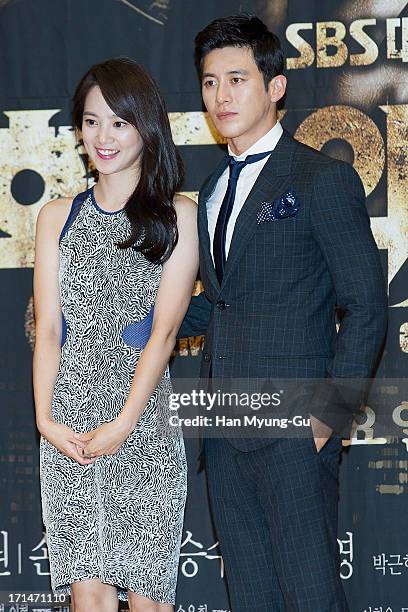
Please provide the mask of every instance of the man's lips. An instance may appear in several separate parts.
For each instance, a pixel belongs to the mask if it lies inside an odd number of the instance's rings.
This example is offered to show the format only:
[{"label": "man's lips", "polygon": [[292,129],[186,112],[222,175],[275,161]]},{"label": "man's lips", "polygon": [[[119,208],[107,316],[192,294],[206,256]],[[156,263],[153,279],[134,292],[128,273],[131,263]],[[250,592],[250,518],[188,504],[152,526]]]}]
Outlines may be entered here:
[{"label": "man's lips", "polygon": [[119,152],[119,150],[113,149],[108,149],[96,148],[96,150],[98,157],[105,160],[109,160],[114,158],[115,157],[116,157]]},{"label": "man's lips", "polygon": [[217,115],[216,115],[218,119],[222,120],[234,117],[239,113],[231,112],[220,112],[222,113],[217,113]]}]

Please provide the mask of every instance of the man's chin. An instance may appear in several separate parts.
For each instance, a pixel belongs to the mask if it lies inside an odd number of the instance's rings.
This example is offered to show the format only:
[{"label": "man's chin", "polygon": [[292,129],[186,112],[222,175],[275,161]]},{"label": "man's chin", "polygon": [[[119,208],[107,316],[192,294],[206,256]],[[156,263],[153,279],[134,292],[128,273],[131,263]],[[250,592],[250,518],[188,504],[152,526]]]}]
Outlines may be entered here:
[{"label": "man's chin", "polygon": [[218,133],[225,139],[231,139],[238,138],[242,133],[243,132],[236,127],[223,124],[219,125],[217,122],[216,128]]}]

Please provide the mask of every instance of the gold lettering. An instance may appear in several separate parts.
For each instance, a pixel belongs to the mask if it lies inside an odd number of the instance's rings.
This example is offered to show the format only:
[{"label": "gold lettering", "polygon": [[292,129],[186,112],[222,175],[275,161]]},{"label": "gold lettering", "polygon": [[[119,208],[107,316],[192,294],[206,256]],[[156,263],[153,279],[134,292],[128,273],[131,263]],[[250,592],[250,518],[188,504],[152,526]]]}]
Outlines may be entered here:
[{"label": "gold lettering", "polygon": [[[21,268],[32,267],[34,262],[34,234],[37,215],[44,203],[57,197],[74,195],[85,189],[84,169],[80,158],[75,149],[75,140],[73,132],[67,127],[59,127],[57,135],[54,127],[49,127],[49,121],[59,110],[9,111],[4,113],[9,119],[9,129],[0,129],[0,157],[2,169],[0,180],[0,229],[11,236],[0,240],[0,268]],[[11,183],[16,174],[25,168],[38,172],[44,180],[45,190],[40,200],[30,205],[22,205],[15,201],[10,190]]]},{"label": "gold lettering", "polygon": [[400,326],[400,348],[402,352],[408,353],[408,322],[404,323]]},{"label": "gold lettering", "polygon": [[374,426],[376,418],[375,412],[368,406],[365,406],[365,412],[366,422],[359,424],[355,424],[352,437],[347,440],[343,440],[343,446],[358,445],[383,445],[387,443],[387,438],[374,438]]},{"label": "gold lettering", "polygon": [[[380,106],[387,115],[387,166],[388,174],[387,189],[388,213],[386,218],[371,218],[373,230],[379,248],[388,249],[388,281],[391,282],[405,261],[408,253],[408,152],[407,148],[408,136],[408,105]],[[408,306],[408,298],[395,306],[403,307]]]},{"label": "gold lettering", "polygon": [[374,40],[368,36],[364,29],[365,26],[369,26],[376,25],[377,20],[375,18],[371,19],[362,19],[354,21],[350,26],[350,35],[365,49],[365,53],[354,54],[350,54],[350,64],[356,66],[369,65],[375,62],[378,57],[378,47]]},{"label": "gold lettering", "polygon": [[370,194],[377,185],[383,172],[385,161],[384,143],[380,133],[374,122],[360,110],[352,107],[338,105],[340,106],[331,106],[319,109],[307,117],[296,131],[295,137],[302,142],[319,150],[329,141],[335,139],[342,139],[349,143],[354,153],[354,167],[359,174],[364,185],[366,195]]},{"label": "gold lettering", "polygon": [[[388,190],[387,194],[388,212],[387,217],[371,217],[371,226],[378,248],[388,250],[388,285],[405,262],[408,251],[408,153],[406,145],[408,141],[408,105],[380,106],[387,115],[388,173]],[[295,137],[316,149],[321,149],[324,144],[334,138],[344,139],[354,148],[354,167],[361,177],[367,196],[372,192],[380,180],[384,167],[384,145],[380,132],[372,120],[360,111],[351,107],[336,106],[320,109],[310,115],[298,128]],[[408,298],[396,306],[402,307],[408,306]]]},{"label": "gold lettering", "polygon": [[193,145],[221,144],[226,142],[216,131],[207,114],[202,112],[174,112],[169,114],[169,118],[173,139],[176,146]]},{"label": "gold lettering", "polygon": [[407,410],[407,417],[408,415],[408,401],[402,401],[401,404],[396,407],[393,411],[392,417],[395,424],[402,428],[404,434],[408,434],[408,419],[402,418],[402,413]]},{"label": "gold lettering", "polygon": [[299,30],[309,30],[313,29],[313,23],[295,23],[289,25],[286,30],[286,37],[289,43],[291,43],[300,54],[300,56],[293,58],[287,58],[286,65],[286,69],[301,69],[312,65],[315,58],[315,54],[312,46],[299,35]]},{"label": "gold lettering", "polygon": [[[348,55],[348,50],[346,45],[343,41],[346,34],[346,28],[342,22],[334,21],[329,21],[325,22],[316,22],[316,36],[317,58],[317,67],[322,68],[329,68],[341,66],[346,62]],[[330,45],[337,49],[335,55],[328,55],[327,50]],[[336,33],[332,36],[327,36],[327,29],[333,29]]]},{"label": "gold lettering", "polygon": [[[408,18],[390,18],[386,20],[387,54],[387,59],[400,59],[404,62],[408,62]],[[398,51],[396,44],[396,30],[401,28],[402,42],[401,49]]]}]

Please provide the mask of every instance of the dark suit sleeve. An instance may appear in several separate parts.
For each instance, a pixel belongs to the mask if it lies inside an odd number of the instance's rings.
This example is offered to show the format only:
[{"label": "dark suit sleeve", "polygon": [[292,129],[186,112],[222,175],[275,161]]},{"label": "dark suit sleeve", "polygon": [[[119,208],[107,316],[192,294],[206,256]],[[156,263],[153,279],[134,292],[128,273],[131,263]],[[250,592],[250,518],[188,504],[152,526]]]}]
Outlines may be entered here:
[{"label": "dark suit sleeve", "polygon": [[379,253],[370,228],[370,220],[366,209],[364,188],[358,175],[351,166],[343,162],[334,161],[323,167],[315,183],[311,206],[311,220],[313,233],[330,272],[336,295],[337,305],[344,313],[337,336],[335,352],[327,367],[327,380],[318,390],[315,403],[315,415],[344,435],[363,399],[367,383],[361,380],[371,376],[385,336],[387,321],[387,298],[385,282],[381,267]]},{"label": "dark suit sleeve", "polygon": [[177,335],[177,339],[193,336],[205,335],[210,318],[212,305],[211,303],[206,297],[204,291],[197,296],[193,296],[184,319]]}]

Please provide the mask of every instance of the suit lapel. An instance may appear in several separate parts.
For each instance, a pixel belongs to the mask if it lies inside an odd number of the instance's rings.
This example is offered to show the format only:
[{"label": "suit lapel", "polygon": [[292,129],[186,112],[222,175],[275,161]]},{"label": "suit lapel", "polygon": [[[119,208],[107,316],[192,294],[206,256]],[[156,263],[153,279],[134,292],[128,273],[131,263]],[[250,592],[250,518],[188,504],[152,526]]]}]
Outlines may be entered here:
[{"label": "suit lapel", "polygon": [[210,243],[210,239],[208,230],[207,201],[213,192],[220,177],[224,171],[228,164],[228,156],[224,156],[221,160],[213,174],[206,180],[200,192],[198,202],[198,227],[200,243],[201,259],[201,265],[205,267],[207,274],[213,285],[215,290],[219,293],[220,287],[211,254]]},{"label": "suit lapel", "polygon": [[227,260],[223,278],[222,285],[227,281],[253,236],[257,226],[256,214],[263,201],[271,202],[282,194],[289,187],[292,161],[293,154],[296,146],[296,141],[285,131],[261,172],[246,200],[237,218]]}]

